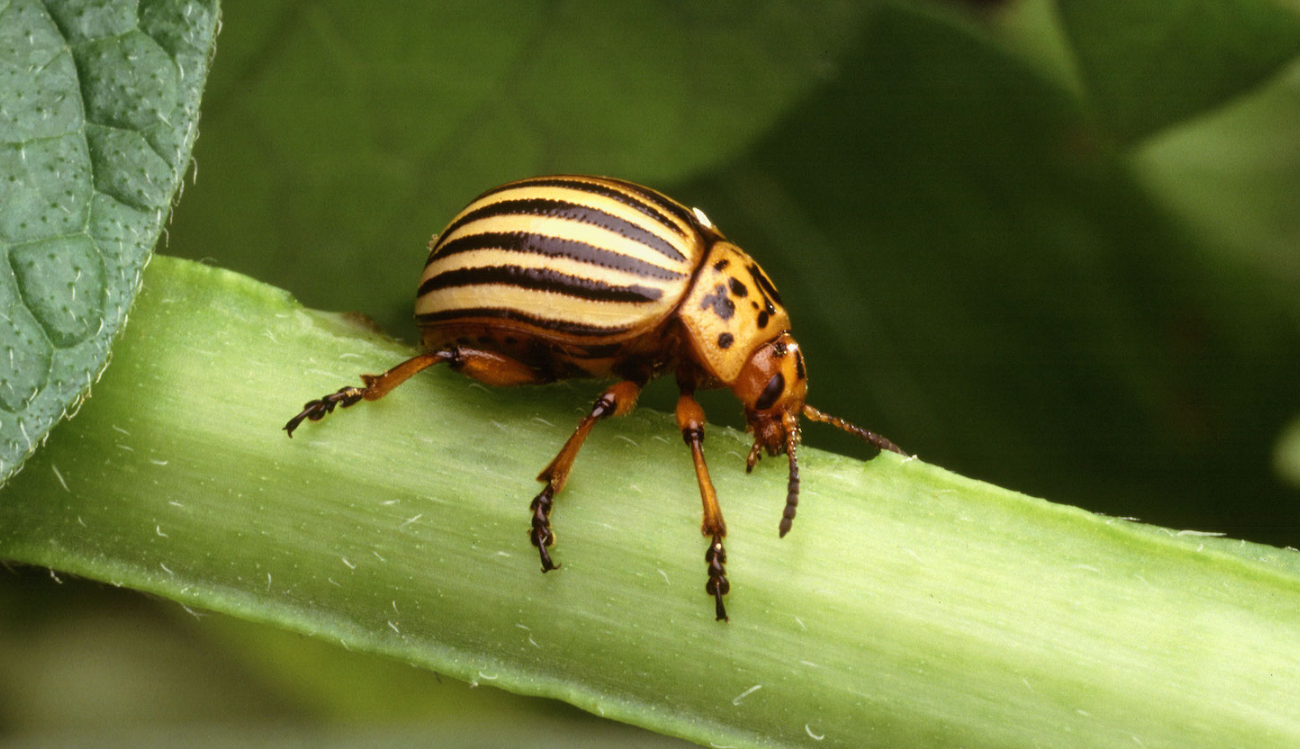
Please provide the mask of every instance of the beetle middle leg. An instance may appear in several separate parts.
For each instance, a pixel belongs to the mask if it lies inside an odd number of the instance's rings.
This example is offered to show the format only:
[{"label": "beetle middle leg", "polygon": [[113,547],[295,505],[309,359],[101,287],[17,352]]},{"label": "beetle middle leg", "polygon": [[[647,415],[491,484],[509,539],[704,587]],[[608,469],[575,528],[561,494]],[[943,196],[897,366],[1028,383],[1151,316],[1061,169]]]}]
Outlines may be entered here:
[{"label": "beetle middle leg", "polygon": [[532,544],[538,548],[543,573],[559,567],[551,560],[548,548],[555,543],[555,534],[551,529],[549,517],[553,507],[555,495],[563,489],[577,454],[594,425],[599,420],[613,416],[625,415],[633,409],[643,385],[635,381],[625,380],[610,387],[598,397],[588,415],[584,417],[551,463],[539,473],[537,480],[547,483],[545,488],[535,497],[530,505],[533,515],[530,536]]},{"label": "beetle middle leg", "polygon": [[702,409],[689,390],[683,388],[676,409],[677,422],[684,440],[691,451],[703,505],[702,535],[712,537],[705,558],[708,568],[708,579],[705,592],[715,597],[715,612],[717,621],[728,620],[722,597],[729,592],[730,585],[725,575],[726,553],[722,541],[726,533],[726,527],[707,468],[702,450],[705,418]]}]

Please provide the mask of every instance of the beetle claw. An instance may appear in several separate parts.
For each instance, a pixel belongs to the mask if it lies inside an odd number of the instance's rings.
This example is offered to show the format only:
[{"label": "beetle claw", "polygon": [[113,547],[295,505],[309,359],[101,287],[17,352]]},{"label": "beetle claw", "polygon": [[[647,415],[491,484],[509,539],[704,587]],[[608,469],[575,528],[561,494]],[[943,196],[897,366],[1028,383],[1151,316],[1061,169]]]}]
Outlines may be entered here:
[{"label": "beetle claw", "polygon": [[708,580],[706,584],[706,592],[715,598],[716,621],[729,621],[723,600],[723,596],[729,592],[730,585],[725,575],[726,553],[722,543],[722,536],[714,533],[704,559],[708,565]]},{"label": "beetle claw", "polygon": [[364,398],[364,390],[351,386],[343,388],[332,394],[307,402],[302,411],[287,422],[284,429],[291,438],[295,429],[305,420],[318,421],[328,414],[333,412],[336,407],[341,406],[345,408],[355,404]]},{"label": "beetle claw", "polygon": [[553,562],[547,549],[554,544],[556,537],[550,526],[549,515],[553,507],[554,491],[549,482],[546,487],[538,494],[530,504],[530,508],[533,512],[532,527],[530,534],[530,540],[533,545],[538,548],[543,574],[561,566]]}]

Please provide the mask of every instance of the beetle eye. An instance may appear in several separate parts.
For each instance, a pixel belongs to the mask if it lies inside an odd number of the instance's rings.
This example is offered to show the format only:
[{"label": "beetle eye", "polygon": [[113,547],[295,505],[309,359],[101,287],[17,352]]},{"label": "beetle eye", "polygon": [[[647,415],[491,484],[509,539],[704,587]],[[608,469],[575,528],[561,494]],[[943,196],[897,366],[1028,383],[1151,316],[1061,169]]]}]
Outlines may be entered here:
[{"label": "beetle eye", "polygon": [[785,388],[785,379],[782,373],[778,372],[768,382],[755,404],[755,408],[759,410],[765,410],[772,407]]}]

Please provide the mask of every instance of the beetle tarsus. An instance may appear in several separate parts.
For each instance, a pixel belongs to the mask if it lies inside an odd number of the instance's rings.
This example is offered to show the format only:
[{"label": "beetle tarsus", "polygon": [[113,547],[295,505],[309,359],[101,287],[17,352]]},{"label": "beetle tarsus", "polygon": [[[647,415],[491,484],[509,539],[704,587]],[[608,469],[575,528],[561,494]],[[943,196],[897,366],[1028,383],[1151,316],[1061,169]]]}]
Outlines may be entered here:
[{"label": "beetle tarsus", "polygon": [[332,394],[307,402],[301,412],[286,423],[284,429],[291,438],[294,431],[304,420],[319,421],[326,415],[333,412],[337,406],[350,407],[364,398],[364,389],[349,386],[343,388]]},{"label": "beetle tarsus", "polygon": [[543,574],[561,566],[553,562],[547,549],[554,544],[556,537],[550,526],[549,515],[553,507],[554,493],[550,483],[531,501],[530,508],[533,512],[532,527],[530,534],[531,543],[538,548],[542,567]]},{"label": "beetle tarsus", "polygon": [[379,375],[361,374],[364,387],[347,386],[340,389],[334,393],[306,403],[302,412],[288,421],[284,428],[290,437],[298,426],[305,420],[318,421],[339,406],[346,408],[363,400],[376,400],[382,397],[415,374],[432,365],[449,361],[454,363],[460,360],[460,355],[455,346],[421,354],[405,361]]},{"label": "beetle tarsus", "polygon": [[706,592],[715,598],[716,621],[729,621],[724,604],[723,598],[729,591],[730,585],[725,575],[726,552],[722,542],[722,536],[714,534],[704,557],[708,566],[708,580],[706,584]]}]

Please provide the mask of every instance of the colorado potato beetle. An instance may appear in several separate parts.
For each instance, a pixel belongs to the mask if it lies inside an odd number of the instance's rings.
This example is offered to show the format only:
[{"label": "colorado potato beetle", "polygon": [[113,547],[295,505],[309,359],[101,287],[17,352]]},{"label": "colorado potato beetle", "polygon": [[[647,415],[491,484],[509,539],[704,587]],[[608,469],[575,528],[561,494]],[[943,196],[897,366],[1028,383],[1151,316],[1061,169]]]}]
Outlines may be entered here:
[{"label": "colorado potato beetle", "polygon": [[673,371],[680,391],[675,420],[691,453],[703,505],[702,535],[709,537],[706,592],[714,598],[717,620],[726,620],[725,524],[703,455],[705,416],[693,393],[698,389],[729,387],[741,402],[754,442],[745,462],[751,471],[762,454],[789,456],[787,499],[778,530],[783,538],[790,529],[797,510],[800,484],[796,447],[800,440],[799,415],[852,432],[877,450],[902,451],[889,440],[806,405],[807,378],[804,359],[775,285],[753,259],[723,236],[699,209],[689,209],[653,189],[612,178],[560,175],[518,180],[482,193],[433,238],[414,306],[424,352],[379,375],[361,375],[364,387],[346,387],[309,403],[283,427],[291,435],[304,419],[317,421],[337,407],[378,399],[421,370],[442,362],[484,384],[499,386],[546,383],[569,378],[618,378],[618,382],[603,392],[549,465],[537,477],[545,486],[532,501],[531,542],[538,550],[543,572],[553,570],[551,512],[580,448],[597,420],[629,413],[647,381]]}]

